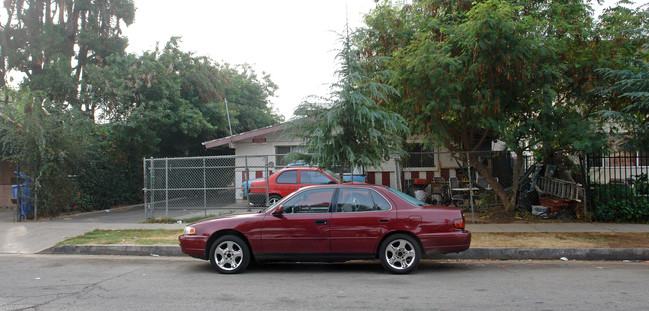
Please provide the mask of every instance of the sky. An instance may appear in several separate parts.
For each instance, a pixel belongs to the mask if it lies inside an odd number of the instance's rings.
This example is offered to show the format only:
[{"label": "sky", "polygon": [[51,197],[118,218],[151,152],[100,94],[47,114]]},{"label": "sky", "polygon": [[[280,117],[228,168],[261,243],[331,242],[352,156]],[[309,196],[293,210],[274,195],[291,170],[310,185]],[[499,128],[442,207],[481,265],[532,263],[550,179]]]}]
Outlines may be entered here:
[{"label": "sky", "polygon": [[347,20],[352,28],[362,26],[362,16],[376,6],[373,0],[332,0],[322,1],[300,0],[214,0],[210,1],[192,0],[135,0],[136,11],[134,24],[123,30],[129,40],[128,52],[140,54],[144,51],[153,50],[158,42],[161,47],[173,36],[182,36],[180,47],[183,51],[193,52],[197,55],[206,56],[220,63],[240,64],[249,63],[258,74],[265,72],[279,88],[271,102],[274,108],[288,120],[295,109],[305,97],[312,95],[326,95],[329,90],[328,86],[335,81],[334,73],[337,68],[335,57],[336,51],[340,46],[337,33],[342,33]]}]

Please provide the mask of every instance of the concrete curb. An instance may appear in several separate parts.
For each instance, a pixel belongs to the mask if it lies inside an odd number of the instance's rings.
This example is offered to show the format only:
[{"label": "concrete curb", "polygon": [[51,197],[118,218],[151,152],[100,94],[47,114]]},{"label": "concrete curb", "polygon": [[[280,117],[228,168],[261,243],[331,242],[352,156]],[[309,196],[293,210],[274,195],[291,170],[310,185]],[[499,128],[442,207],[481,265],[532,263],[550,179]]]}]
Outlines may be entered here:
[{"label": "concrete curb", "polygon": [[89,244],[87,245],[65,245],[57,247],[53,247],[40,252],[42,254],[72,254],[95,255],[108,255],[131,256],[188,256],[181,252],[180,246],[176,245],[160,245],[152,246],[127,244],[121,245],[101,245]]},{"label": "concrete curb", "polygon": [[644,261],[649,259],[649,248],[512,248],[507,247],[503,248],[471,248],[464,252],[453,254],[427,256],[426,258],[474,259],[522,260],[530,259],[533,260],[555,260],[564,257],[570,260],[638,260]]},{"label": "concrete curb", "polygon": [[[649,260],[649,248],[471,248],[461,253],[440,255],[426,255],[426,259],[484,259],[507,260],[557,260],[564,257],[570,260],[635,260],[644,261]],[[162,245],[156,246],[134,245],[65,245],[47,249],[39,253],[60,254],[109,255],[132,256],[185,256],[178,245]]]}]

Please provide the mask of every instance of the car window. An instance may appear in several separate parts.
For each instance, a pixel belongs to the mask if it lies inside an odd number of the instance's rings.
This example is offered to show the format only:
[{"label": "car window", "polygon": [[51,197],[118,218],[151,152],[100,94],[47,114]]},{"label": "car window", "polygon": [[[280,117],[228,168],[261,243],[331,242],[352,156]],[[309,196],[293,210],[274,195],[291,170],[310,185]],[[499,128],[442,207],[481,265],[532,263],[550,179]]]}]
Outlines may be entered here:
[{"label": "car window", "polygon": [[414,198],[411,196],[399,191],[389,187],[386,188],[391,192],[395,194],[404,200],[413,205],[421,206],[425,206],[427,204],[423,202]]},{"label": "car window", "polygon": [[332,181],[332,180],[328,178],[323,174],[319,172],[315,171],[301,171],[300,174],[300,183],[303,184],[327,184]]},{"label": "car window", "polygon": [[291,171],[286,171],[280,174],[276,179],[276,183],[283,184],[297,184],[297,171],[295,170],[289,170]]},{"label": "car window", "polygon": [[335,189],[309,189],[301,192],[290,198],[283,203],[284,214],[303,213],[328,213],[330,204],[334,190]]},{"label": "car window", "polygon": [[373,201],[374,199],[375,208],[379,210],[390,210],[391,206],[389,202],[381,195],[375,191],[370,191],[372,195]]},{"label": "car window", "polygon": [[380,195],[372,190],[359,188],[346,188],[341,190],[340,189],[336,206],[336,212],[360,212],[380,210],[389,210],[391,205]]}]

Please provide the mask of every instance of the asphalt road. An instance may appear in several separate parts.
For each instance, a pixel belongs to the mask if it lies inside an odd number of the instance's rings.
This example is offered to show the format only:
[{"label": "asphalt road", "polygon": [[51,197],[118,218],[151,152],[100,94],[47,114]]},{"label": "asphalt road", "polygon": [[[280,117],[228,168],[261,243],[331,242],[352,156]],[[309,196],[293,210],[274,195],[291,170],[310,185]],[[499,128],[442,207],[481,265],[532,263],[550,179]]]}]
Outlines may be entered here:
[{"label": "asphalt road", "polygon": [[646,310],[649,287],[649,262],[525,261],[423,261],[418,270],[409,275],[394,275],[387,273],[376,262],[359,262],[340,264],[272,264],[250,267],[245,273],[238,275],[223,275],[213,272],[208,262],[189,258],[44,255],[0,255],[0,310],[292,310],[464,310]]}]

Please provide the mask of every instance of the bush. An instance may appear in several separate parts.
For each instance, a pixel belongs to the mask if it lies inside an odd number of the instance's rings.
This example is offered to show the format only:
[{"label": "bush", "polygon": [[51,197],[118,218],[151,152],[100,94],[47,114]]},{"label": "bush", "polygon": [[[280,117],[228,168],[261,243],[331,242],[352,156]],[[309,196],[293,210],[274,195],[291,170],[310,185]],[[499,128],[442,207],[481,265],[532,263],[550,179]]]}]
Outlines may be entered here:
[{"label": "bush", "polygon": [[649,202],[646,196],[637,194],[634,188],[626,184],[594,184],[592,190],[595,216],[597,221],[630,222],[649,222]]}]

